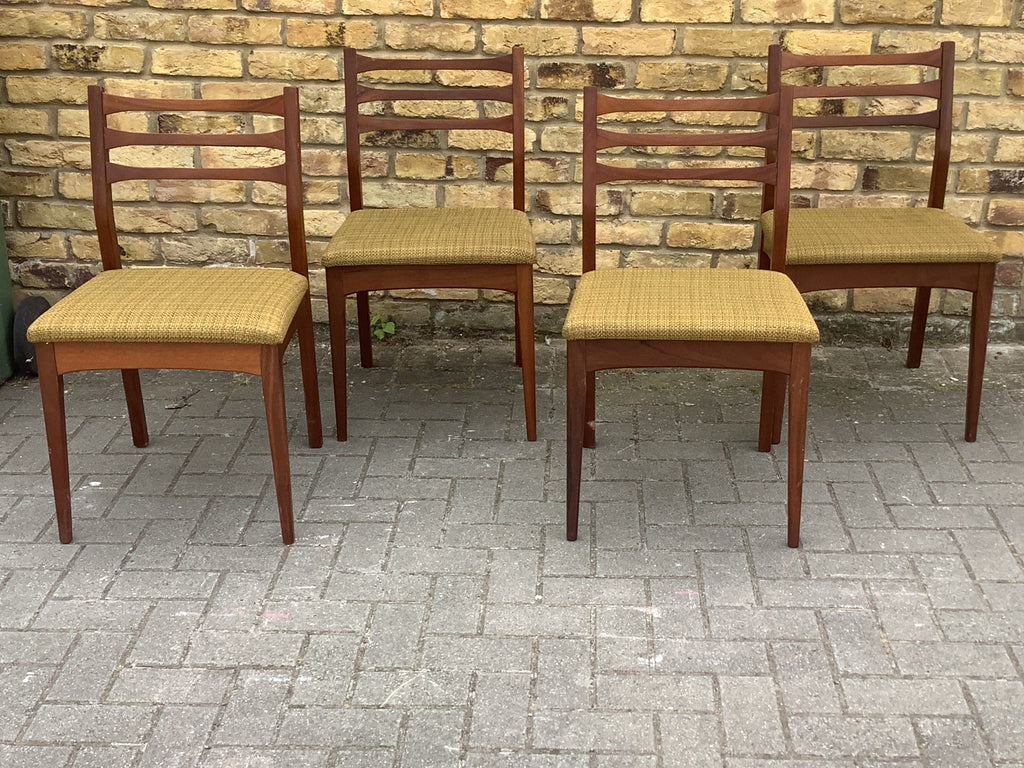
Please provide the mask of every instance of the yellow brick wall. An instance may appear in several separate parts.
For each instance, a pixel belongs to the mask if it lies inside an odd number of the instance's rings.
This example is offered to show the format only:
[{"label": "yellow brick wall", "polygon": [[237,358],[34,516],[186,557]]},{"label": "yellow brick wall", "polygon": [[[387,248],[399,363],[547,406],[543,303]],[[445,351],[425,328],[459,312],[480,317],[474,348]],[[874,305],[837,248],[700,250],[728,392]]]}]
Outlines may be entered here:
[{"label": "yellow brick wall", "polygon": [[[121,94],[179,97],[224,97],[277,92],[283,83],[300,86],[303,120],[306,215],[318,316],[324,319],[323,277],[315,265],[320,251],[347,211],[342,120],[341,46],[439,56],[501,53],[517,43],[526,49],[528,70],[528,200],[539,248],[536,292],[540,327],[556,332],[580,265],[578,172],[580,90],[586,83],[628,91],[665,91],[677,94],[753,94],[764,88],[766,47],[779,40],[795,51],[854,53],[923,50],[949,38],[957,44],[955,129],[947,208],[993,238],[1003,252],[993,314],[993,338],[1024,340],[1022,269],[1024,250],[1024,10],[1019,0],[633,0],[59,0],[1,0],[0,10],[0,191],[16,293],[42,293],[53,299],[98,271],[98,250],[89,198],[86,86],[97,82]],[[128,185],[120,190],[125,257],[138,263],[285,262],[280,192],[265,186],[213,185],[196,198],[167,183],[160,188],[164,211],[132,207],[145,190]],[[634,193],[625,204],[621,192],[607,189],[601,200],[598,265],[747,264],[758,199],[739,189],[716,201],[700,193]],[[886,203],[914,202],[922,197],[923,175],[914,165],[929,158],[930,143],[866,130],[855,136],[796,137],[794,187],[809,204],[842,205],[851,194]],[[444,151],[434,147],[368,148],[367,204],[467,205],[508,199],[497,169],[498,189],[472,138],[455,136]],[[395,292],[386,306],[416,322],[486,327],[510,325],[506,296],[466,291]],[[900,328],[892,318],[908,306],[909,292],[903,289],[828,293],[810,297],[816,312],[835,326]],[[939,292],[932,303],[939,324],[960,329],[967,307],[963,294]],[[443,299],[477,302],[476,313],[444,313]],[[732,222],[713,229],[700,220],[723,205]],[[657,219],[669,209],[687,216],[667,226]]]}]

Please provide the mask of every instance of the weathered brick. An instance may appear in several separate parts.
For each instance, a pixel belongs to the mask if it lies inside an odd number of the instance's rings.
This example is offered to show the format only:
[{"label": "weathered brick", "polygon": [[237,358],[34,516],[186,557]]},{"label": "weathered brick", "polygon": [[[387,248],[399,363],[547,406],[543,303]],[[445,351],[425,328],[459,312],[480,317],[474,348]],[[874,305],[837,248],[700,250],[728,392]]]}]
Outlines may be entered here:
[{"label": "weathered brick", "polygon": [[576,53],[578,45],[576,28],[569,26],[546,26],[488,25],[482,31],[483,51],[491,55],[505,53],[514,45],[522,45],[527,56],[547,56]]},{"label": "weathered brick", "polygon": [[347,22],[297,18],[286,20],[286,40],[289,47],[336,47],[345,45],[358,48],[370,48],[377,42],[377,27],[370,22],[356,21]]},{"label": "weathered brick", "polygon": [[648,56],[670,55],[675,48],[676,32],[671,29],[624,29],[616,28],[604,29],[584,28],[582,35],[582,53],[591,55]]},{"label": "weathered brick", "polygon": [[[122,235],[118,237],[118,244],[120,248],[122,260],[129,262],[153,262],[156,258],[156,249],[153,240]],[[98,239],[96,235],[76,235],[69,238],[69,244],[72,256],[81,261],[99,262],[101,258]]]},{"label": "weathered brick", "polygon": [[998,162],[1019,162],[1021,157],[1024,157],[1024,135],[1003,135],[998,138],[994,159]]},{"label": "weathered brick", "polygon": [[336,0],[242,0],[241,4],[243,9],[253,12],[263,12],[303,14],[332,15],[336,13]]},{"label": "weathered brick", "polygon": [[728,75],[728,66],[724,64],[668,61],[643,61],[638,64],[636,78],[636,88],[664,91],[684,91],[693,92],[718,90],[724,85]]},{"label": "weathered brick", "polygon": [[821,158],[850,159],[905,160],[910,158],[912,150],[911,136],[905,132],[896,133],[884,131],[824,130],[821,135]]},{"label": "weathered brick", "polygon": [[473,178],[479,176],[478,164],[475,158],[462,156],[450,156],[435,154],[403,153],[395,158],[395,177],[400,178],[433,179],[456,178]]},{"label": "weathered brick", "polygon": [[11,103],[42,103],[55,102],[69,104],[85,104],[87,100],[87,87],[96,81],[90,78],[47,75],[49,76],[11,76],[6,79],[8,98]]},{"label": "weathered brick", "polygon": [[626,81],[625,68],[619,64],[590,64],[543,62],[537,68],[537,85],[541,88],[552,88],[577,90],[588,85],[609,89],[624,85]]},{"label": "weathered brick", "polygon": [[181,15],[133,10],[120,12],[97,12],[93,21],[96,37],[103,39],[161,41],[185,41],[187,32],[186,19]]},{"label": "weathered brick", "polygon": [[394,15],[415,16],[431,16],[433,12],[433,0],[342,0],[342,11],[346,14],[390,16]]},{"label": "weathered brick", "polygon": [[640,0],[640,17],[643,22],[703,23],[728,22],[733,21],[734,4],[731,0]]},{"label": "weathered brick", "polygon": [[242,77],[242,64],[241,51],[231,50],[212,50],[178,47],[159,47],[152,51],[151,72],[155,74],[201,77]]},{"label": "weathered brick", "polygon": [[248,62],[250,74],[254,77],[290,80],[339,80],[339,66],[335,58],[326,54],[271,51],[257,51],[250,53]]},{"label": "weathered brick", "polygon": [[[884,23],[891,24],[931,24],[934,20],[935,0],[840,0],[840,18],[843,23],[850,24]],[[946,6],[951,1],[945,0]]]},{"label": "weathered brick", "polygon": [[733,56],[750,56],[763,57],[773,39],[771,29],[715,28],[695,27],[684,36],[683,53],[694,55]]},{"label": "weathered brick", "polygon": [[1024,132],[1024,111],[1019,104],[1004,104],[984,102],[972,102],[968,107],[967,130],[991,129]]},{"label": "weathered brick", "polygon": [[637,221],[633,220],[615,221],[599,220],[596,225],[596,242],[605,244],[612,243],[627,245],[653,245],[661,243],[663,224],[657,221]]},{"label": "weathered brick", "polygon": [[67,257],[66,244],[63,236],[55,233],[44,234],[34,230],[6,231],[6,239],[9,255],[12,261],[21,261],[38,260],[43,261],[63,259]]},{"label": "weathered brick", "polygon": [[80,142],[49,141],[43,140],[28,140],[24,141],[8,140],[5,145],[11,155],[11,161],[14,165],[44,167],[60,167],[68,165],[79,168],[88,168],[90,164],[90,156],[88,146]]},{"label": "weathered brick", "polygon": [[247,17],[232,15],[194,14],[188,18],[188,39],[193,42],[219,44],[280,44],[282,40],[281,25],[280,19],[269,17]]},{"label": "weathered brick", "polygon": [[999,62],[1013,64],[1019,64],[1024,63],[1024,33],[996,33],[980,32],[978,46],[978,58],[982,61]]},{"label": "weathered brick", "polygon": [[91,266],[84,264],[30,261],[21,264],[18,270],[19,281],[24,287],[44,289],[50,288],[71,289],[79,287],[99,271],[99,266]]},{"label": "weathered brick", "polygon": [[541,0],[540,13],[542,19],[615,22],[628,21],[631,13],[631,0],[588,0],[584,3],[577,0]]},{"label": "weathered brick", "polygon": [[200,217],[203,226],[213,226],[218,232],[238,234],[279,235],[287,232],[285,215],[283,211],[275,210],[268,210],[207,207],[202,210]]},{"label": "weathered brick", "polygon": [[747,224],[688,222],[676,222],[669,226],[666,237],[666,243],[673,247],[719,250],[745,250],[750,248],[753,242],[754,226]]},{"label": "weathered brick", "polygon": [[160,8],[182,10],[233,10],[236,5],[235,0],[147,0],[148,5],[155,8]]},{"label": "weathered brick", "polygon": [[775,24],[793,22],[829,23],[834,21],[834,5],[832,0],[740,0],[740,16],[743,21],[751,23],[764,23]]},{"label": "weathered brick", "polygon": [[106,78],[104,82],[104,88],[109,94],[142,98],[193,98],[194,94],[191,84],[185,82],[150,79],[130,79]]},{"label": "weathered brick", "polygon": [[983,4],[979,4],[970,0],[942,0],[941,24],[951,26],[964,25],[974,27],[1010,27],[1013,5],[1012,0],[991,0]]},{"label": "weathered brick", "polygon": [[445,24],[425,24],[389,23],[385,25],[384,38],[388,47],[398,50],[417,50],[430,49],[449,52],[472,52],[476,44],[476,32],[472,25],[451,23]]},{"label": "weathered brick", "polygon": [[66,71],[140,72],[143,67],[145,53],[143,48],[136,46],[106,46],[71,44],[55,44],[52,50],[59,67]]},{"label": "weathered brick", "polygon": [[51,197],[54,193],[54,184],[52,176],[48,173],[15,171],[11,172],[0,170],[0,197],[24,196]]},{"label": "weathered brick", "polygon": [[0,29],[4,30],[5,36],[16,37],[60,38],[80,39],[87,36],[88,19],[85,13],[78,11],[66,11],[42,10],[37,7],[0,9]]},{"label": "weathered brick", "polygon": [[[440,13],[442,18],[500,19],[528,18],[532,4],[529,0],[503,0],[499,3],[492,0],[439,0]],[[404,4],[408,5],[409,0],[405,0]],[[429,9],[425,15],[431,14]]]},{"label": "weathered brick", "polygon": [[712,212],[715,196],[710,192],[702,192],[682,190],[648,190],[638,189],[633,191],[630,200],[630,212],[637,216],[670,215],[709,216]]},{"label": "weathered brick", "polygon": [[41,135],[48,135],[52,130],[52,123],[48,111],[25,108],[6,108],[0,107],[0,133],[7,136],[20,134]]},{"label": "weathered brick", "polygon": [[0,45],[0,60],[3,64],[3,69],[8,71],[46,69],[46,53],[43,45],[32,43],[5,43]]},{"label": "weathered brick", "polygon": [[781,32],[781,40],[787,50],[800,54],[822,54],[826,53],[845,54],[867,54],[872,52],[873,36],[870,32],[840,31],[834,30],[792,29]]},{"label": "weathered brick", "polygon": [[1008,199],[995,199],[990,202],[987,221],[1000,226],[1024,226],[1024,201]]}]

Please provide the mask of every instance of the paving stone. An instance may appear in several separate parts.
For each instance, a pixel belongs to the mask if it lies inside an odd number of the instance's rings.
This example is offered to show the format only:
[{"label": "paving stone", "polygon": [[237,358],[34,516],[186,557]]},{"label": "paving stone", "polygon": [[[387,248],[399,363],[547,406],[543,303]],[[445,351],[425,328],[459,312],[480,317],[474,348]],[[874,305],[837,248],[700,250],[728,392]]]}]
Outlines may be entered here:
[{"label": "paving stone", "polygon": [[[1010,347],[990,355],[978,443],[962,441],[963,390],[932,387],[935,376],[962,375],[963,353],[928,348],[921,372],[907,371],[889,350],[815,349],[801,549],[785,547],[784,451],[756,452],[757,374],[666,370],[601,374],[597,450],[585,452],[579,540],[565,541],[564,348],[558,340],[538,348],[539,441],[523,441],[518,374],[504,345],[463,339],[447,345],[407,343],[382,347],[378,367],[358,371],[348,442],[306,447],[294,348],[289,351],[288,392],[297,541],[282,547],[259,389],[252,377],[184,372],[143,372],[153,444],[142,450],[132,446],[116,371],[68,377],[76,538],[71,546],[57,544],[36,382],[16,380],[0,387],[0,732],[0,766],[235,768],[410,768],[414,766],[484,768],[1024,768],[1024,587],[1021,425],[1024,352]],[[321,346],[322,401],[330,404],[329,359]],[[161,408],[199,386],[188,410]]]}]

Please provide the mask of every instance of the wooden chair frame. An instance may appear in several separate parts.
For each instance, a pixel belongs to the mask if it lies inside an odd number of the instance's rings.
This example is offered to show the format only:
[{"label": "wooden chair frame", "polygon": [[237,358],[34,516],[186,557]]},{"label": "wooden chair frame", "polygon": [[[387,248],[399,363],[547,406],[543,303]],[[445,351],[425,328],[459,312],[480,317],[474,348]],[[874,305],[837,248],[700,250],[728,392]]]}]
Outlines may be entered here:
[{"label": "wooden chair frame", "polygon": [[[945,41],[935,50],[910,54],[809,55],[790,53],[777,44],[770,46],[768,62],[768,92],[778,92],[785,72],[794,68],[844,66],[885,66],[928,67],[936,69],[937,78],[921,83],[846,86],[794,85],[794,98],[913,97],[935,100],[935,109],[913,114],[830,115],[794,115],[792,128],[834,128],[871,126],[922,127],[934,129],[935,147],[928,196],[928,207],[943,209],[950,161],[953,104],[954,42]],[[849,288],[916,287],[906,366],[913,369],[920,366],[932,288],[948,288],[968,291],[972,294],[965,431],[965,441],[976,441],[996,264],[988,262],[928,263],[846,263],[802,265],[781,264],[801,292]],[[778,259],[762,242],[761,266]]]},{"label": "wooden chair frame", "polygon": [[[492,130],[510,133],[513,147],[511,152],[513,207],[525,213],[525,86],[523,49],[515,46],[509,54],[488,58],[440,59],[367,57],[350,48],[344,49],[344,74],[346,101],[346,141],[350,210],[363,209],[361,135],[370,131],[423,130]],[[522,371],[527,439],[536,440],[536,411],[532,264],[480,264],[328,266],[326,276],[336,416],[337,440],[347,440],[346,296],[355,292],[361,365],[365,368],[373,365],[368,291],[420,288],[472,288],[506,291],[514,295],[515,358]],[[509,85],[488,87],[450,86],[371,87],[360,83],[359,76],[368,72],[397,70],[452,71],[488,71],[508,73],[511,77]],[[474,118],[405,117],[386,114],[361,114],[359,105],[413,100],[424,101],[488,100],[512,105],[509,115]]]},{"label": "wooden chair frame", "polygon": [[[761,182],[780,219],[785,223],[789,208],[790,113],[792,101],[788,90],[759,98],[715,99],[621,98],[600,93],[590,85],[584,91],[582,248],[584,273],[596,269],[596,227],[597,187],[608,182],[659,180],[744,180]],[[787,544],[798,547],[804,462],[811,347],[809,343],[775,343],[730,341],[594,339],[567,340],[567,540],[577,539],[583,447],[596,447],[595,372],[606,369],[648,367],[696,367],[759,370],[764,372],[757,450],[769,451],[772,444],[780,442],[787,377],[790,402],[788,429],[787,508]],[[673,111],[757,111],[777,116],[775,124],[761,131],[724,133],[627,133],[600,128],[597,117],[614,112],[669,112]],[[767,154],[764,166],[718,169],[710,164],[681,168],[626,168],[599,162],[598,150],[619,147],[659,147],[715,146],[762,147]],[[786,227],[776,227],[773,245],[780,254],[785,252]]]},{"label": "wooden chair frame", "polygon": [[[196,100],[133,98],[109,95],[98,86],[88,87],[94,209],[104,270],[122,268],[111,184],[134,179],[221,179],[274,182],[285,186],[287,201],[287,224],[292,270],[308,278],[303,217],[298,94],[296,88],[286,87],[282,95],[264,99]],[[248,373],[261,376],[283,543],[293,543],[294,532],[282,358],[291,337],[298,334],[309,445],[314,448],[323,445],[310,297],[307,289],[283,344],[58,342],[36,344],[40,383],[60,541],[68,544],[72,540],[71,500],[63,383],[64,374],[77,371],[120,369],[134,446],[145,447],[149,440],[138,369],[198,369]],[[120,146],[170,146],[265,147],[284,151],[285,163],[271,167],[245,168],[165,168],[128,166],[110,161],[109,151]],[[106,117],[111,114],[131,111],[175,113],[192,112],[269,114],[283,118],[283,129],[257,134],[202,135],[129,132],[108,127]]]}]

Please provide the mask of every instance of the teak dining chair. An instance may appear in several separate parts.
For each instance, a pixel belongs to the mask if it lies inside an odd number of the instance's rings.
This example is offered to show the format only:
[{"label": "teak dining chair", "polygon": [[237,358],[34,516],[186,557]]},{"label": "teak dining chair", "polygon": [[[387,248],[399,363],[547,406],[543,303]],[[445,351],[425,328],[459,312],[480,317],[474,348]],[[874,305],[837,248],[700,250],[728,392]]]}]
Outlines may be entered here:
[{"label": "teak dining chair", "polygon": [[[368,291],[420,288],[474,288],[512,292],[514,300],[516,363],[521,366],[528,441],[536,440],[536,409],[533,324],[533,266],[536,261],[535,243],[525,206],[524,52],[518,46],[509,54],[487,58],[429,59],[369,57],[347,47],[344,51],[347,163],[351,211],[321,256],[326,275],[338,441],[347,439],[346,296],[355,292],[362,367],[373,366]],[[444,161],[440,178],[451,178],[453,155],[447,155],[453,133],[491,131],[510,135],[511,157],[476,157],[474,176],[493,180],[501,165],[511,164],[511,207],[364,207],[362,137],[369,132],[378,145],[386,135],[393,142],[432,146]]]},{"label": "teak dining chair", "polygon": [[[681,182],[756,182],[766,187],[780,221],[784,224],[790,200],[788,183],[790,90],[756,98],[685,99],[612,97],[587,86],[584,91],[583,174],[583,273],[572,298],[563,330],[567,343],[567,539],[577,538],[583,446],[595,447],[595,371],[606,369],[644,367],[706,367],[764,371],[758,449],[765,452],[779,439],[787,376],[789,393],[787,543],[796,548],[799,538],[811,344],[818,340],[818,328],[801,296],[785,273],[776,270],[681,267],[596,269],[596,228],[597,190],[600,185],[629,182],[631,188],[648,181],[672,185]],[[712,113],[750,112],[774,115],[776,127],[759,130],[745,128],[722,132],[682,132],[679,127],[630,129],[598,120],[614,112],[646,116],[681,112]],[[785,226],[776,230],[773,243],[778,253],[785,253]],[[754,149],[765,152],[764,161],[747,156]],[[693,148],[714,148],[685,154]]]},{"label": "teak dining chair", "polygon": [[[88,96],[94,210],[104,271],[62,299],[30,326],[28,336],[35,346],[60,541],[67,544],[72,539],[71,496],[63,382],[64,374],[86,370],[121,370],[133,442],[139,448],[149,442],[138,369],[196,369],[241,372],[261,376],[282,537],[286,544],[294,541],[294,532],[282,358],[291,337],[298,335],[309,445],[323,445],[304,233],[297,89],[285,88],[282,95],[261,99],[203,100],[132,98],[107,94],[98,86],[90,86]],[[159,180],[274,182],[285,188],[291,269],[209,266],[205,267],[123,268],[111,185],[122,181],[143,180],[142,188],[159,197]],[[186,117],[208,127],[211,133],[160,132],[160,124]],[[226,123],[241,126],[255,118],[284,122],[271,131],[216,132]],[[162,153],[155,162],[182,163],[171,168],[129,163],[151,160],[150,151]],[[140,112],[125,117],[128,127],[109,124],[108,116]],[[147,122],[149,130],[137,130],[138,117]],[[196,199],[208,194],[200,187]],[[180,147],[190,155],[185,163]]]},{"label": "teak dining chair", "polygon": [[[965,440],[976,441],[996,263],[1002,258],[989,239],[943,209],[950,161],[953,106],[954,43],[946,41],[937,49],[919,53],[851,55],[796,55],[775,44],[769,48],[768,91],[778,92],[786,72],[801,69],[794,91],[796,113],[792,122],[793,129],[821,130],[822,141],[829,137],[829,129],[862,130],[861,138],[882,138],[894,129],[902,133],[918,130],[934,137],[926,207],[892,207],[792,208],[789,217],[785,270],[801,292],[835,289],[883,287],[916,287],[906,366],[919,368],[932,288],[968,290],[973,296],[970,324]],[[776,219],[767,208],[762,218],[762,262],[774,261],[771,245]],[[861,180],[878,175],[877,168],[863,167]],[[921,79],[934,70],[933,79]],[[925,144],[917,144],[919,157]],[[847,156],[857,160],[859,152]]]}]

